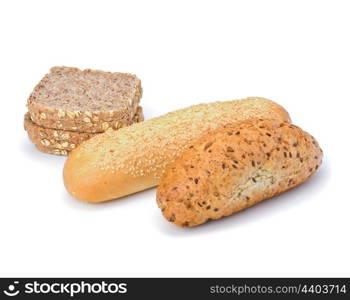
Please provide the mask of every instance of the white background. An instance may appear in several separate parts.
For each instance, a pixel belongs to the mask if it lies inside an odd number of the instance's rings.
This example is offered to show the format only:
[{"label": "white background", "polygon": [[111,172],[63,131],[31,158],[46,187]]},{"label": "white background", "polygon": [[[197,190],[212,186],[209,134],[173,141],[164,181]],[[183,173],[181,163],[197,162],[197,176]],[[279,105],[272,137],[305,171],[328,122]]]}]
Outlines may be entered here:
[{"label": "white background", "polygon": [[[350,276],[349,246],[350,204],[349,190],[350,182],[349,159],[350,15],[349,1],[109,1],[2,1],[0,5],[0,36],[1,160],[0,233],[0,276]],[[154,189],[107,203],[94,205],[78,201],[69,196],[63,187],[62,170],[65,158],[39,153],[29,141],[23,127],[26,100],[36,83],[55,65],[136,73],[142,81],[144,92],[142,100],[146,119],[175,109],[202,102],[233,99],[249,96],[262,96],[276,101],[289,110],[293,121],[316,137],[325,153],[324,163],[318,173],[304,185],[233,216],[192,229],[181,229],[165,220],[156,206]]]}]

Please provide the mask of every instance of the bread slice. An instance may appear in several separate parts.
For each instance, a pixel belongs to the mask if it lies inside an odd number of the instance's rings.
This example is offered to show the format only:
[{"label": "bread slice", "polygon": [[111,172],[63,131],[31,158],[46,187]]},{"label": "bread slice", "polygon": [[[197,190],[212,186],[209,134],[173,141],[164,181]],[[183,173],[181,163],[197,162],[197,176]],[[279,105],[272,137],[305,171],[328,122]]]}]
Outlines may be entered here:
[{"label": "bread slice", "polygon": [[157,202],[165,217],[171,222],[183,227],[189,227],[198,225],[213,219],[218,219],[232,214],[301,184],[317,171],[322,162],[322,151],[314,138],[300,128],[289,123],[278,120],[249,119],[224,126],[212,132],[193,142],[189,148],[173,163],[168,166],[157,191]]},{"label": "bread slice", "polygon": [[53,67],[50,71],[39,83],[34,89],[29,98],[27,104],[31,119],[36,124],[47,128],[94,133],[103,132],[110,128],[117,129],[126,125],[131,125],[142,94],[141,82],[135,75],[124,73],[114,73],[87,69],[82,71],[76,68],[66,67]]},{"label": "bread slice", "polygon": [[207,131],[216,129],[223,125],[253,117],[277,119],[281,121],[291,121],[288,112],[281,106],[270,100],[250,97],[243,100],[219,102],[195,105],[179,110],[114,131],[110,130],[94,137],[85,142],[72,152],[65,164],[64,171],[64,179],[67,190],[75,197],[82,200],[93,202],[100,202],[120,197],[158,185],[167,165],[172,162],[186,150],[194,140],[204,135]]},{"label": "bread slice", "polygon": [[[27,132],[30,139],[36,146],[39,150],[43,152],[61,155],[66,155],[80,144],[85,141],[99,133],[90,133],[78,132],[63,130],[46,128],[38,125],[31,121],[29,114],[30,113],[26,113],[24,119],[24,127]],[[144,118],[143,115],[142,108],[139,106],[133,119],[133,123],[142,122]]]},{"label": "bread slice", "polygon": [[55,129],[47,128],[38,125],[31,121],[29,114],[30,113],[26,113],[24,119],[24,128],[27,132],[29,138],[34,144],[39,146],[39,150],[46,149],[54,149],[70,151],[74,149],[78,145],[84,141],[88,140],[88,139],[97,134],[98,133],[86,133]]}]

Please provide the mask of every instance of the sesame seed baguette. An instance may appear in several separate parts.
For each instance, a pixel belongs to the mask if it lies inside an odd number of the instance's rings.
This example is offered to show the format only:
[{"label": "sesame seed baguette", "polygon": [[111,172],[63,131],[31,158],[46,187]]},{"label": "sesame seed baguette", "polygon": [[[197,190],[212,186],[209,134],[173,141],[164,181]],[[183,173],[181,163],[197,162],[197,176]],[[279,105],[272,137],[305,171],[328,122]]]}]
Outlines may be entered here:
[{"label": "sesame seed baguette", "polygon": [[142,93],[141,81],[134,75],[126,73],[114,73],[87,69],[82,71],[76,68],[66,67],[54,67],[44,77],[34,89],[27,101],[27,105],[32,121],[41,126],[48,128],[92,133],[105,132],[108,128],[117,129],[124,126],[132,124]]},{"label": "sesame seed baguette", "polygon": [[[24,129],[26,130],[30,140],[36,145],[39,150],[48,153],[58,154],[62,155],[66,155],[80,144],[85,141],[99,133],[90,133],[78,132],[63,130],[46,128],[38,125],[31,121],[29,114],[30,113],[26,113],[24,119]],[[143,115],[142,108],[139,106],[133,120],[134,123],[138,122],[142,122],[144,118]],[[59,151],[64,150],[66,151]]]},{"label": "sesame seed baguette", "polygon": [[256,204],[263,200],[288,190],[304,182],[318,169],[322,162],[322,151],[314,138],[298,127],[279,120],[250,119],[227,125],[208,134],[193,143],[187,151],[173,163],[169,165],[162,179],[157,191],[157,202],[165,218],[179,226],[188,227],[199,225],[213,219],[217,219],[227,216]]},{"label": "sesame seed baguette", "polygon": [[247,98],[247,99],[196,105],[172,112],[162,116],[144,121],[116,131],[108,131],[81,144],[76,150],[72,151],[65,164],[63,175],[66,188],[76,198],[91,202],[99,202],[114,199],[158,185],[167,165],[172,162],[186,150],[194,139],[201,137],[206,131],[215,129],[227,123],[253,117],[273,118],[289,122],[290,118],[286,110],[279,105],[270,100],[259,98]]}]

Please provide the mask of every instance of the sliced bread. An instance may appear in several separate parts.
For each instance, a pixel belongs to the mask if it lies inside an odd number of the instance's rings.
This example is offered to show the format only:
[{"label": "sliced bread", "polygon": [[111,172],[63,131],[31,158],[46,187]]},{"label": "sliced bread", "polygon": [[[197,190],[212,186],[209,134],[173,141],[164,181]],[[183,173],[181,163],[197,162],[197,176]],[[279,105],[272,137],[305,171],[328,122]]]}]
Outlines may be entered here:
[{"label": "sliced bread", "polygon": [[[38,125],[33,122],[30,118],[29,113],[26,113],[24,119],[24,127],[28,134],[29,138],[36,146],[39,150],[43,152],[62,155],[66,155],[80,144],[85,141],[99,133],[87,133],[56,129],[46,128]],[[144,118],[143,115],[142,108],[138,107],[135,115],[133,119],[133,123],[142,122]]]},{"label": "sliced bread", "polygon": [[47,128],[94,133],[103,132],[110,128],[117,129],[126,125],[131,125],[139,103],[142,94],[141,81],[134,75],[126,73],[114,73],[87,69],[82,71],[76,68],[66,67],[53,67],[50,71],[39,83],[34,89],[29,98],[27,104],[31,119],[36,124]]}]

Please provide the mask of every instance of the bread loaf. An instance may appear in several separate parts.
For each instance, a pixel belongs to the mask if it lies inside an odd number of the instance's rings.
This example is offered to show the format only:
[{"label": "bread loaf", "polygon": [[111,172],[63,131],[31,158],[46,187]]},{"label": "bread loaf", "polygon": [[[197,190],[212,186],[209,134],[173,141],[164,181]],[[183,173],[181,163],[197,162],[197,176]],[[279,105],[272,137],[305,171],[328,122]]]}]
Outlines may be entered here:
[{"label": "bread loaf", "polygon": [[279,105],[269,100],[261,98],[248,98],[242,100],[210,103],[197,105],[169,113],[165,115],[123,128],[116,131],[110,130],[94,137],[83,143],[69,155],[64,168],[64,182],[67,189],[73,196],[79,199],[92,202],[100,202],[120,197],[158,185],[167,165],[173,161],[187,149],[194,139],[201,137],[206,131],[215,129],[228,123],[254,117],[279,119],[281,121],[290,121],[288,113]]},{"label": "bread loaf", "polygon": [[208,134],[190,145],[188,150],[173,163],[169,165],[157,191],[157,202],[165,217],[179,226],[188,227],[199,225],[213,219],[218,219],[232,214],[294,187],[302,183],[315,173],[322,161],[322,151],[314,138],[296,126],[277,120],[251,119],[230,124]]}]

